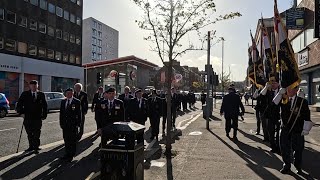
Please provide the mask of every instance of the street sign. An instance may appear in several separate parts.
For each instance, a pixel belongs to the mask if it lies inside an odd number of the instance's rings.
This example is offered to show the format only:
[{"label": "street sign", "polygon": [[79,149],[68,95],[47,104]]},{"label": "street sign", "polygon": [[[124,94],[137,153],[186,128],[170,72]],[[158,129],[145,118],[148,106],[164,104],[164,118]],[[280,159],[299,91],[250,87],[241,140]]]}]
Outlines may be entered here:
[{"label": "street sign", "polygon": [[305,8],[291,8],[286,11],[286,25],[287,29],[304,29]]},{"label": "street sign", "polygon": [[315,0],[315,4],[314,19],[314,38],[320,38],[320,2],[319,2],[320,0]]}]

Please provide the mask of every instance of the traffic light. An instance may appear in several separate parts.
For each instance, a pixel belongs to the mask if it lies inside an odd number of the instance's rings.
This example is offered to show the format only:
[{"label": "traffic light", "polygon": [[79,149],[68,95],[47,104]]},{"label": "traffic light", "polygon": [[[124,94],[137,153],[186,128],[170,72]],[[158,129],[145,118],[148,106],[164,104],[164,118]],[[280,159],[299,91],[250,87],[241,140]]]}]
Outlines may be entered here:
[{"label": "traffic light", "polygon": [[101,84],[102,82],[102,73],[98,72],[97,75],[97,84]]},{"label": "traffic light", "polygon": [[219,82],[218,75],[213,75],[213,82],[214,86],[218,86],[219,84]]}]

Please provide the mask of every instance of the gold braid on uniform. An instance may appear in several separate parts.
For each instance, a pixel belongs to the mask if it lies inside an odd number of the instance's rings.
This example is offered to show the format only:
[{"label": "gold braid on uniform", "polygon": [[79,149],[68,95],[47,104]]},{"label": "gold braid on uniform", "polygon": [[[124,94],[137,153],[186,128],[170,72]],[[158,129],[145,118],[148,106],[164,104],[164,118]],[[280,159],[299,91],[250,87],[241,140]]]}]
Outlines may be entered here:
[{"label": "gold braid on uniform", "polygon": [[284,94],[282,100],[282,104],[287,104],[289,102],[289,98],[288,95]]}]

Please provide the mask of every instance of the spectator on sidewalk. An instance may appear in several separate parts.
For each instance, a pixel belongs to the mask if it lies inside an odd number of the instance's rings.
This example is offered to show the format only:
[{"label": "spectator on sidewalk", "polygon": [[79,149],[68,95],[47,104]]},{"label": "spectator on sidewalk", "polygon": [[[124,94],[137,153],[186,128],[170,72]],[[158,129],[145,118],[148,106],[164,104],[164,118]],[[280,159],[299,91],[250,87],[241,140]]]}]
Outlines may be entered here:
[{"label": "spectator on sidewalk", "polygon": [[241,113],[244,114],[245,110],[243,105],[239,97],[235,92],[235,90],[231,85],[228,90],[229,92],[229,94],[225,95],[223,99],[220,111],[220,116],[224,115],[226,122],[225,126],[226,134],[227,137],[230,138],[229,134],[232,127],[234,130],[233,137],[234,141],[237,141],[238,119],[238,117],[240,113],[239,108],[241,108]]},{"label": "spectator on sidewalk", "polygon": [[202,107],[205,103],[206,105],[206,93],[205,95],[204,91],[202,91],[201,95],[201,99]]}]

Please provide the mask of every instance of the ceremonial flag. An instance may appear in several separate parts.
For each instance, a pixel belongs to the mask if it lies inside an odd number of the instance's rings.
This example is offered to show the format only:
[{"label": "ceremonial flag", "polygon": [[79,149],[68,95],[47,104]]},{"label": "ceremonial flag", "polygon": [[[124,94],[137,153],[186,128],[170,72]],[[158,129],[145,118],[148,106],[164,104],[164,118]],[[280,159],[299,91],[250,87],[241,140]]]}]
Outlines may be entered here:
[{"label": "ceremonial flag", "polygon": [[[256,42],[252,35],[251,30],[250,33],[252,41],[252,60],[254,64],[254,79],[255,85],[259,88],[263,88],[263,87],[265,84],[264,72],[263,67],[263,62],[261,58],[257,49]],[[260,43],[262,43],[261,41]]]},{"label": "ceremonial flag", "polygon": [[262,58],[263,58],[264,76],[266,79],[266,81],[269,81],[269,78],[275,76],[276,76],[276,64],[275,55],[274,55],[270,41],[269,35],[264,23],[263,18],[261,18],[261,29],[263,46],[262,51],[263,51],[262,55],[263,54]]},{"label": "ceremonial flag", "polygon": [[280,83],[282,88],[289,88],[291,89],[299,85],[301,81],[300,74],[299,72],[297,63],[294,57],[294,55],[292,47],[288,39],[285,26],[282,21],[277,8],[277,0],[275,0],[274,3],[274,21],[275,25],[274,26],[276,40],[277,66],[275,67],[280,68]]},{"label": "ceremonial flag", "polygon": [[252,84],[255,84],[255,80],[254,69],[254,64],[252,60],[252,47],[249,47],[248,50],[248,55],[249,59],[248,64],[247,75],[248,73],[248,78]]}]

